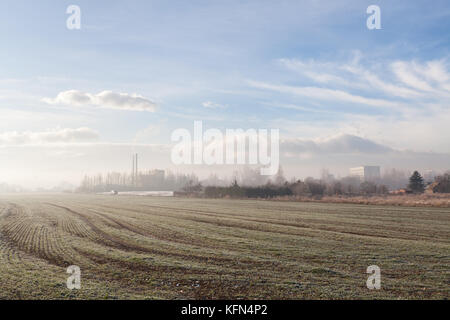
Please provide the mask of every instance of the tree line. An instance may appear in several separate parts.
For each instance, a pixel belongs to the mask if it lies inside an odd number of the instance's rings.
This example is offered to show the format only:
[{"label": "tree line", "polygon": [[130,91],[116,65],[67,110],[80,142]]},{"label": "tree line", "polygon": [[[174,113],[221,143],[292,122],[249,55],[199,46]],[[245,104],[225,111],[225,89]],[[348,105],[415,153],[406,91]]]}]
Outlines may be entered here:
[{"label": "tree line", "polygon": [[[323,174],[321,179],[307,178],[303,180],[293,179],[289,182],[285,179],[281,168],[276,176],[269,178],[263,178],[257,170],[246,169],[239,174],[237,172],[232,180],[220,180],[217,176],[213,175],[202,181],[194,174],[178,174],[156,170],[145,172],[139,172],[136,178],[130,174],[113,172],[91,176],[85,176],[78,190],[80,192],[108,192],[113,190],[120,191],[173,191],[188,195],[195,195],[216,198],[230,197],[235,198],[271,198],[287,196],[313,197],[336,196],[385,195],[393,188],[384,183],[389,180],[383,179],[376,181],[362,181],[357,177],[350,176],[337,179],[328,174]],[[427,187],[437,193],[450,193],[450,171],[434,178],[434,182],[426,181],[418,171],[414,171],[402,187],[406,193],[423,193]]]},{"label": "tree line", "polygon": [[85,175],[77,191],[91,193],[117,191],[174,191],[181,190],[190,183],[193,184],[197,184],[199,180],[195,174],[187,174],[173,173],[169,171],[164,171],[155,170],[151,171],[139,172],[136,176],[128,173],[112,172],[104,174],[99,174],[91,176]]},{"label": "tree line", "polygon": [[[200,183],[195,184],[191,182],[183,188],[183,192],[187,194],[195,194],[210,198],[271,198],[287,196],[313,197],[318,198],[325,196],[350,196],[373,195],[385,195],[389,193],[389,188],[385,185],[369,181],[362,181],[357,177],[346,177],[341,179],[334,179],[331,181],[327,181],[320,179],[308,178],[304,180],[297,180],[289,182],[285,181],[280,183],[281,179],[275,179],[279,183],[274,183],[269,180],[266,184],[258,186],[251,186],[239,185],[236,178],[230,186],[216,186],[214,185],[204,186]],[[423,176],[417,171],[415,171],[409,178],[409,184],[404,188],[405,193],[424,193],[426,186]],[[430,186],[433,192],[446,193],[450,193],[450,172],[441,176],[437,176],[434,181]]]}]

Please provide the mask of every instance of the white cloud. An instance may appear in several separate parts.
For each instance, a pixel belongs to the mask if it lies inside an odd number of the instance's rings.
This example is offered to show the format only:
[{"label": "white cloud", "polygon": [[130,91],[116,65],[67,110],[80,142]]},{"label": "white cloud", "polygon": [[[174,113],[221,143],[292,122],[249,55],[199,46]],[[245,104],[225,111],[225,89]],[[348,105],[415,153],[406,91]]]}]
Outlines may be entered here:
[{"label": "white cloud", "polygon": [[349,93],[345,91],[333,89],[314,87],[300,87],[284,85],[274,85],[262,82],[250,81],[249,84],[253,87],[261,89],[265,89],[302,96],[319,100],[347,102],[375,107],[401,107],[400,103],[390,101],[382,99],[375,99]]},{"label": "white cloud", "polygon": [[124,93],[117,93],[110,91],[103,91],[97,94],[93,94],[75,90],[62,91],[54,98],[44,98],[43,101],[49,104],[73,105],[77,106],[88,105],[92,105],[105,108],[124,110],[143,111],[154,112],[156,109],[156,104],[150,100],[139,95]]},{"label": "white cloud", "polygon": [[336,65],[330,62],[320,62],[313,60],[303,61],[296,59],[280,59],[279,62],[285,67],[291,70],[299,73],[311,79],[316,82],[321,83],[338,83],[342,85],[352,85],[340,75],[338,75],[336,71],[337,67]]},{"label": "white cloud", "polygon": [[[291,74],[287,74],[288,83],[251,82],[250,85],[259,89],[278,92],[283,95],[277,98],[277,106],[298,110],[290,119],[272,119],[280,122],[279,127],[293,136],[309,137],[331,135],[337,133],[354,134],[377,139],[401,150],[408,149],[420,151],[450,152],[449,144],[450,132],[447,128],[450,118],[450,111],[448,102],[450,98],[450,64],[447,59],[424,61],[372,61],[359,54],[356,59],[349,59],[345,61],[330,61],[283,59],[278,61],[286,70],[293,71],[294,79]],[[352,104],[368,105],[378,107],[369,111],[363,109],[347,108]],[[317,113],[325,114],[321,118]]]},{"label": "white cloud", "polygon": [[394,150],[391,148],[377,143],[368,139],[353,135],[347,134],[341,134],[329,137],[322,139],[286,139],[281,142],[281,150],[291,155],[295,154],[299,155],[304,154],[363,154],[385,154]]},{"label": "white cloud", "polygon": [[89,128],[82,127],[76,129],[66,128],[37,132],[28,131],[22,132],[13,131],[0,133],[0,146],[9,145],[38,145],[43,144],[66,143],[87,142],[96,141],[99,137],[97,132]]},{"label": "white cloud", "polygon": [[312,60],[303,61],[296,59],[280,59],[279,61],[282,66],[303,76],[321,85],[333,85],[333,89],[345,87],[352,89],[360,89],[377,93],[383,93],[389,95],[391,99],[397,97],[411,99],[421,97],[430,98],[437,95],[448,97],[448,91],[450,91],[450,74],[448,71],[449,67],[445,60],[434,60],[422,62],[412,61],[398,61],[382,64],[365,63],[360,54],[358,59],[353,58],[349,61],[337,62],[327,62]]},{"label": "white cloud", "polygon": [[214,109],[219,108],[226,108],[226,106],[219,104],[209,101],[205,101],[207,102],[203,102],[202,105],[203,107],[208,108]]},{"label": "white cloud", "polygon": [[374,70],[360,65],[360,58],[351,61],[342,63],[330,62],[322,62],[311,60],[306,62],[295,59],[281,59],[280,63],[288,69],[296,72],[320,84],[334,85],[336,87],[346,87],[356,89],[370,90],[374,92],[382,91],[395,97],[401,97],[405,98],[415,96],[422,94],[410,88],[398,85],[382,80],[380,76],[375,73],[380,70]]},{"label": "white cloud", "polygon": [[419,109],[415,109],[410,112],[400,115],[370,115],[333,112],[331,117],[326,115],[314,121],[297,117],[293,117],[289,120],[281,118],[272,120],[270,126],[276,128],[281,128],[284,136],[293,137],[311,138],[333,136],[337,134],[346,134],[355,135],[376,140],[397,149],[402,150],[408,149],[420,152],[425,152],[450,153],[450,146],[448,142],[450,138],[450,132],[448,129],[448,123],[450,123],[450,112],[448,112],[448,107],[443,107],[438,104],[436,105],[426,105],[423,110]]},{"label": "white cloud", "polygon": [[376,75],[370,72],[365,72],[361,73],[361,76],[364,77],[367,82],[374,88],[380,89],[386,93],[396,97],[408,98],[420,96],[421,94],[414,90],[383,81]]},{"label": "white cloud", "polygon": [[450,75],[447,71],[446,63],[442,60],[433,60],[426,63],[422,65],[418,63],[414,62],[410,63],[415,71],[416,72],[427,79],[439,83],[447,83],[450,79]]},{"label": "white cloud", "polygon": [[419,78],[414,72],[411,72],[411,64],[401,61],[392,63],[392,69],[395,74],[399,80],[410,87],[424,91],[433,91],[431,85],[424,80]]}]

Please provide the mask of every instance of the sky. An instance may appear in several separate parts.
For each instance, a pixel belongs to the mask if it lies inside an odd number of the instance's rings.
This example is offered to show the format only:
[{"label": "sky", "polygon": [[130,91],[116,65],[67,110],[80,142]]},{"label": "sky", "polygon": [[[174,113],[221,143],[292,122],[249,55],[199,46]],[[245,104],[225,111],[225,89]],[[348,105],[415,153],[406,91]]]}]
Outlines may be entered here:
[{"label": "sky", "polygon": [[[171,134],[177,128],[193,129],[194,120],[202,121],[204,128],[231,129],[280,129],[281,165],[288,176],[317,176],[324,167],[344,176],[350,167],[366,164],[392,168],[445,170],[450,168],[450,3],[446,1],[387,1],[381,0],[229,1],[57,1],[3,0],[0,19],[0,182],[45,188],[65,180],[77,184],[84,175],[98,172],[131,170],[131,153],[138,152],[141,156],[141,168],[156,168],[196,172],[205,175],[212,171],[227,173],[232,169],[201,166],[175,166],[170,160]],[[369,5],[379,5],[381,14],[381,29],[369,30],[366,25]],[[70,5],[77,5],[81,10],[80,29],[68,30],[66,22],[70,15],[65,12]]]}]

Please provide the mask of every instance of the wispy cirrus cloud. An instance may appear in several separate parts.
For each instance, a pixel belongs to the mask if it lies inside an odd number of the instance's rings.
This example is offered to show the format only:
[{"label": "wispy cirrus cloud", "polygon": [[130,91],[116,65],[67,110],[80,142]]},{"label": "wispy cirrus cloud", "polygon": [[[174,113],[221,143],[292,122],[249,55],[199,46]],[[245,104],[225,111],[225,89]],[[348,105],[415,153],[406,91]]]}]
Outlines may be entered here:
[{"label": "wispy cirrus cloud", "polygon": [[222,109],[227,107],[228,106],[216,103],[210,101],[206,101],[202,103],[202,106],[206,108],[213,109]]},{"label": "wispy cirrus cloud", "polygon": [[[372,60],[359,53],[345,60],[279,59],[277,64],[287,70],[283,81],[254,81],[249,84],[266,94],[277,93],[276,100],[270,106],[298,111],[290,114],[289,120],[283,117],[287,111],[281,111],[279,117],[274,119],[275,124],[293,137],[321,137],[337,133],[352,134],[379,139],[400,150],[408,149],[418,151],[450,152],[448,145],[450,132],[447,128],[450,115],[450,62],[445,57],[437,60]],[[360,108],[367,106],[376,108]]]},{"label": "wispy cirrus cloud", "polygon": [[422,63],[414,61],[397,61],[391,64],[391,68],[396,76],[401,82],[410,87],[427,93],[433,95],[448,97],[450,93],[450,78],[449,67],[445,60],[433,60]]},{"label": "wispy cirrus cloud", "polygon": [[140,111],[155,112],[157,107],[156,103],[142,96],[136,94],[120,93],[109,91],[103,91],[97,94],[88,93],[76,90],[61,91],[55,98],[44,98],[43,101],[49,104],[59,104],[73,106],[78,106],[89,105],[104,108],[116,109],[121,110]]},{"label": "wispy cirrus cloud", "polygon": [[392,63],[392,68],[395,74],[400,81],[404,84],[408,86],[417,90],[432,92],[433,90],[432,86],[424,79],[420,79],[415,72],[411,72],[410,66],[415,63],[408,63],[401,61]]},{"label": "wispy cirrus cloud", "polygon": [[381,99],[370,98],[359,95],[352,94],[342,90],[325,88],[308,86],[306,87],[283,85],[275,85],[267,83],[254,81],[249,81],[250,86],[260,89],[264,89],[301,96],[318,100],[333,101],[361,104],[373,107],[400,107],[399,103],[387,100]]},{"label": "wispy cirrus cloud", "polygon": [[349,61],[340,62],[334,61],[325,61],[309,60],[305,61],[297,59],[280,59],[279,63],[286,68],[297,73],[321,86],[322,89],[329,87],[334,89],[341,88],[346,88],[347,94],[352,94],[351,91],[361,90],[375,94],[385,94],[390,101],[394,101],[398,97],[406,99],[425,98],[432,98],[437,96],[447,96],[450,89],[450,81],[449,64],[445,59],[425,61],[424,62],[412,61],[402,61],[400,60],[388,62],[382,64],[364,63],[359,52]]}]

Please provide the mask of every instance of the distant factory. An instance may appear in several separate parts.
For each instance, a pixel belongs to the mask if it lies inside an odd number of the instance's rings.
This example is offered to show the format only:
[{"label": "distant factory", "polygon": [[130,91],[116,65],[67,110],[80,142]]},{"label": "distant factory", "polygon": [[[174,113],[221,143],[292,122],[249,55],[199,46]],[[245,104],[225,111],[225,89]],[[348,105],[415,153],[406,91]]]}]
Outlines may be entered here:
[{"label": "distant factory", "polygon": [[357,177],[359,177],[361,181],[375,181],[381,178],[380,170],[380,166],[360,166],[362,167],[358,167],[350,168],[350,176]]},{"label": "distant factory", "polygon": [[83,180],[79,189],[80,191],[89,192],[110,192],[112,189],[115,193],[120,192],[131,191],[169,191],[181,189],[192,178],[186,175],[167,173],[163,170],[154,169],[152,170],[139,170],[139,159],[138,154],[133,154],[132,157],[131,172],[111,172],[89,176],[86,175]]},{"label": "distant factory", "polygon": [[135,187],[148,187],[152,188],[157,186],[161,186],[165,180],[165,171],[156,169],[154,170],[150,170],[143,172],[139,172],[138,167],[138,154],[133,154],[132,163],[131,185]]}]

